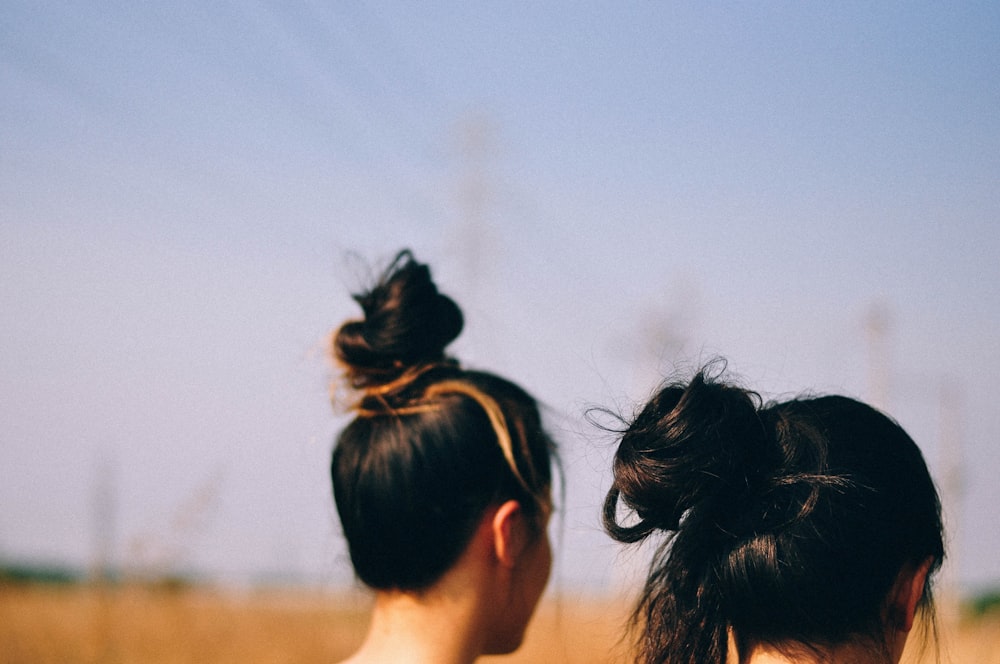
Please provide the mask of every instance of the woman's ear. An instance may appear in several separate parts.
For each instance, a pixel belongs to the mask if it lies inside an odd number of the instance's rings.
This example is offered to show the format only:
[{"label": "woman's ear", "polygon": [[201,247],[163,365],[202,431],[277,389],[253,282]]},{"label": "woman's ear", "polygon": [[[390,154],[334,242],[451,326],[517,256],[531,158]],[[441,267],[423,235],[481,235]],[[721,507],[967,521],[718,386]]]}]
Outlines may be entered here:
[{"label": "woman's ear", "polygon": [[923,596],[927,577],[934,561],[934,557],[928,557],[918,565],[908,564],[901,569],[889,597],[889,616],[892,626],[904,632],[909,632],[912,628],[915,617],[916,608]]},{"label": "woman's ear", "polygon": [[492,518],[492,529],[495,555],[500,564],[508,568],[513,568],[528,543],[529,534],[523,509],[516,500],[507,500],[499,506]]}]

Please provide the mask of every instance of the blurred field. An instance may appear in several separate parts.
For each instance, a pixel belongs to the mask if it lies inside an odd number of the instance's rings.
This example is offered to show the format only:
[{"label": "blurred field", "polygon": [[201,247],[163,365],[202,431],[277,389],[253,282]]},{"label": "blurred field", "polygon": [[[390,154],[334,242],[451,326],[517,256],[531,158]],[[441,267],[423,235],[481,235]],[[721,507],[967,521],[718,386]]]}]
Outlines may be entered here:
[{"label": "blurred field", "polygon": [[[120,587],[103,589],[84,586],[0,585],[0,664],[154,664],[211,663],[228,664],[333,663],[347,656],[361,642],[367,622],[368,600],[362,595],[336,596],[321,593],[278,591],[237,592],[195,588]],[[512,656],[480,660],[492,664],[608,663],[629,661],[618,642],[627,608],[620,603],[562,599],[545,601],[529,630],[524,646]],[[957,664],[1000,664],[1000,616],[995,615],[944,629],[941,661]],[[929,647],[923,656],[908,661],[934,662],[934,647]]]}]

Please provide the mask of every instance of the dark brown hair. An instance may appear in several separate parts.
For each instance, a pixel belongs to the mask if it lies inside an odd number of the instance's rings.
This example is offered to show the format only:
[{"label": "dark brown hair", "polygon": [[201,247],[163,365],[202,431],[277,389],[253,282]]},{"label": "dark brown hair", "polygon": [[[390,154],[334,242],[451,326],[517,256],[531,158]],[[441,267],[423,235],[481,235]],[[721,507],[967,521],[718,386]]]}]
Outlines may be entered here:
[{"label": "dark brown hair", "polygon": [[[604,524],[611,537],[622,542],[637,542],[656,534],[664,534],[634,616],[640,662],[680,664],[724,664],[730,629],[742,657],[762,643],[788,652],[803,648],[817,650],[863,638],[876,648],[885,649],[884,603],[902,567],[933,558],[932,573],[944,557],[939,498],[919,449],[898,423],[868,405],[842,396],[804,398],[763,405],[755,393],[700,372],[688,383],[671,383],[658,392],[624,431],[614,460],[614,480],[604,505]],[[931,602],[927,585],[923,602]]]},{"label": "dark brown hair", "polygon": [[331,473],[335,500],[355,571],[363,582],[376,589],[419,589],[433,583],[454,563],[469,541],[481,515],[491,503],[516,498],[528,515],[538,516],[548,507],[554,443],[543,429],[537,402],[519,386],[492,373],[466,370],[444,350],[462,331],[464,317],[455,302],[437,290],[427,266],[415,261],[409,251],[401,251],[371,290],[354,296],[365,316],[345,323],[333,335],[332,352],[349,386],[361,395],[352,406],[357,417],[340,434],[332,456]]}]

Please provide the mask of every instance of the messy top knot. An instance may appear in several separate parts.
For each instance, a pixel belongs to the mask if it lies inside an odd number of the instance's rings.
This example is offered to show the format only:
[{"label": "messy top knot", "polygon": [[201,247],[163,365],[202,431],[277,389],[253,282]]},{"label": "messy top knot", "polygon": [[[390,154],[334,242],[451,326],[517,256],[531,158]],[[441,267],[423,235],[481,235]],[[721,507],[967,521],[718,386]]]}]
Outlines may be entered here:
[{"label": "messy top knot", "polygon": [[521,387],[493,373],[465,369],[444,350],[460,333],[464,321],[457,304],[436,289],[428,267],[416,261],[409,251],[401,251],[369,291],[356,296],[365,318],[344,323],[332,337],[332,353],[344,369],[348,383],[362,394],[352,406],[355,417],[339,435],[330,466],[334,497],[355,572],[364,583],[375,589],[423,589],[433,583],[453,565],[467,545],[486,508],[497,501],[516,499],[540,532],[551,503],[551,461],[556,445],[544,430],[536,400]]},{"label": "messy top knot", "polygon": [[391,383],[413,367],[443,361],[445,348],[459,335],[463,327],[463,315],[455,302],[438,291],[427,266],[416,262],[408,249],[399,253],[374,286],[366,292],[354,295],[364,314],[364,319],[346,322],[334,335],[333,348],[334,356],[345,367],[347,378],[353,388],[359,389]]},{"label": "messy top knot", "polygon": [[[713,500],[726,489],[746,489],[756,468],[769,461],[765,452],[763,424],[757,414],[759,399],[756,394],[707,380],[704,373],[698,373],[688,386],[669,386],[661,391],[647,404],[622,436],[614,461],[615,483],[605,502],[605,524],[611,535],[622,542],[636,542],[655,529],[676,530],[684,513],[705,500]],[[639,522],[631,526],[620,526],[616,515],[619,501],[636,512]]]},{"label": "messy top knot", "polygon": [[731,634],[742,656],[761,643],[775,648],[824,647],[862,638],[878,649],[886,646],[884,603],[902,567],[933,559],[932,572],[939,566],[944,554],[939,499],[918,447],[899,425],[870,406],[839,395],[761,404],[758,395],[702,372],[689,382],[664,386],[624,431],[614,461],[614,481],[605,501],[604,522],[609,535],[622,542],[636,542],[660,532],[666,536],[654,557],[643,593],[633,617],[639,634],[640,661],[651,663],[723,664]]}]

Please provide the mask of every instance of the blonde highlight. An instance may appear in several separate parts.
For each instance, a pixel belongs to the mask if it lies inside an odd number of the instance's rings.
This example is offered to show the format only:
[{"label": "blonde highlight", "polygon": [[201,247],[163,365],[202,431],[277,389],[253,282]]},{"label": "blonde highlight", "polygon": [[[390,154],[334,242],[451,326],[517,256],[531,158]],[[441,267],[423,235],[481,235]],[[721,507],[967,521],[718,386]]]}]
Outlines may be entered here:
[{"label": "blonde highlight", "polygon": [[[362,397],[349,407],[356,417],[366,418],[389,417],[401,417],[434,411],[441,408],[440,397],[451,395],[463,396],[474,401],[486,414],[508,468],[521,488],[541,505],[546,503],[544,487],[537,487],[537,474],[531,462],[531,453],[527,443],[527,434],[521,421],[514,421],[516,435],[512,435],[508,421],[499,402],[480,388],[469,382],[458,378],[447,378],[430,384],[420,396],[407,400],[400,405],[393,405],[388,397],[402,393],[419,378],[434,369],[457,366],[456,362],[450,361],[426,363],[409,368],[391,382],[364,388]],[[517,454],[524,460],[528,477],[522,471],[517,462]],[[515,438],[518,442],[515,454]]]},{"label": "blonde highlight", "polygon": [[[540,490],[532,488],[526,480],[518,467],[514,454],[513,440],[502,409],[496,400],[472,384],[461,380],[452,379],[441,381],[430,386],[424,395],[430,398],[447,394],[458,394],[470,398],[480,406],[489,419],[497,439],[498,444],[510,470],[521,487],[530,495],[538,499]],[[523,444],[520,452],[524,455]]]}]

